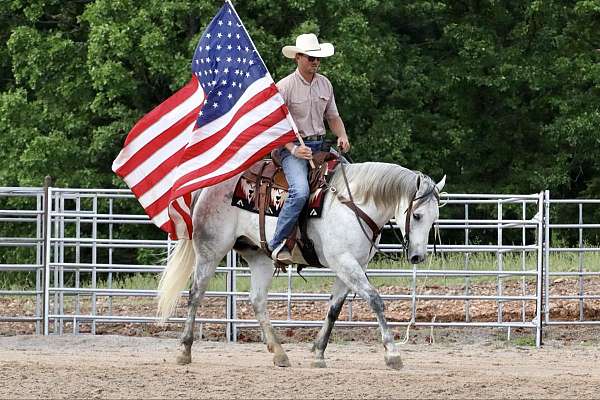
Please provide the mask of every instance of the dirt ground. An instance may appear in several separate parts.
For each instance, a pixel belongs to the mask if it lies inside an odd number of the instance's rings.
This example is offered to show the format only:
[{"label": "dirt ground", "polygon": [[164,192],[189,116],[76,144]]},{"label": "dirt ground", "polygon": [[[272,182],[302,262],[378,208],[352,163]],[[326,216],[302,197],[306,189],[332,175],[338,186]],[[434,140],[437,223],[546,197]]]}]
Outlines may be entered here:
[{"label": "dirt ground", "polygon": [[[311,368],[312,355],[309,350],[318,328],[279,328],[278,332],[290,357],[291,368],[274,368],[271,355],[260,341],[260,332],[253,328],[240,329],[237,343],[226,343],[223,324],[202,324],[197,331],[198,338],[193,348],[193,363],[187,366],[175,365],[181,324],[97,324],[96,335],[90,335],[90,323],[82,323],[79,328],[81,335],[34,336],[35,324],[28,322],[1,322],[0,327],[0,398],[279,398],[345,398],[600,398],[600,326],[553,326],[544,328],[544,347],[536,350],[532,329],[513,329],[508,341],[506,329],[451,328],[412,328],[406,344],[400,345],[405,367],[400,372],[386,368],[378,329],[335,327],[326,355],[328,369]],[[457,301],[419,301],[417,308],[418,321],[459,321],[464,319],[466,303]],[[115,299],[109,306],[105,297],[98,300],[98,314],[106,315],[110,309],[113,315],[155,316],[156,301],[146,298]],[[291,311],[292,319],[322,320],[327,310],[326,302],[294,302]],[[32,315],[34,311],[33,299],[2,297],[0,301],[0,315],[17,316]],[[580,311],[578,301],[552,301],[550,314],[553,320],[577,321]],[[534,318],[534,302],[505,302],[502,317],[506,321]],[[498,318],[497,303],[471,301],[469,312],[472,321],[493,321]],[[387,302],[386,315],[389,321],[406,321],[410,319],[410,302]],[[207,318],[223,317],[224,302],[223,298],[209,298],[200,307],[198,315]],[[600,320],[600,300],[585,300],[582,311],[586,320]],[[374,320],[372,313],[363,301],[353,301],[352,319]],[[273,319],[287,319],[286,302],[271,301],[268,308]],[[572,293],[576,281],[561,280],[552,285],[553,294]],[[238,317],[252,319],[251,305],[241,300],[238,305]],[[473,293],[494,294],[495,284],[480,284],[471,288]],[[407,288],[383,287],[381,293],[404,293]],[[429,286],[426,293],[447,293],[449,288]],[[401,342],[405,335],[405,328],[395,328],[396,341]],[[518,294],[522,291],[518,283],[506,287],[507,292]],[[600,283],[586,286],[590,293],[600,293]],[[185,302],[183,298],[177,311],[180,316],[185,314]],[[90,304],[82,301],[82,313],[89,312]],[[345,306],[339,320],[347,319],[349,310]],[[72,325],[65,321],[64,332],[72,332]],[[461,294],[465,288],[458,287],[449,289]]]},{"label": "dirt ground", "polygon": [[322,369],[310,367],[311,356],[308,343],[285,344],[293,367],[279,368],[272,365],[271,356],[260,342],[237,344],[221,342],[199,341],[193,346],[193,363],[187,366],[175,365],[174,359],[178,345],[177,340],[146,337],[67,335],[63,336],[22,336],[0,337],[0,398],[101,398],[106,399],[129,398],[345,398],[598,398],[600,385],[600,347],[580,344],[566,346],[556,340],[540,349],[527,346],[517,346],[496,340],[483,339],[472,344],[440,342],[433,344],[402,344],[404,368],[399,371],[387,369],[383,359],[383,350],[380,344],[350,342],[330,344],[326,353],[328,368]]}]

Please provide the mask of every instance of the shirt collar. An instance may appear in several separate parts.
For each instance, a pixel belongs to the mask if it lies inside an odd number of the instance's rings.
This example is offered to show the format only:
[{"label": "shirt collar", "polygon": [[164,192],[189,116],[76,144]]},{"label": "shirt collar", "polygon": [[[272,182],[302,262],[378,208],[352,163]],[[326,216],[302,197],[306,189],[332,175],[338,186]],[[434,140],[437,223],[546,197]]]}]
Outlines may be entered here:
[{"label": "shirt collar", "polygon": [[308,82],[300,73],[298,69],[297,70],[296,68],[295,73],[297,76],[301,81],[303,83],[306,85],[311,86],[315,81],[317,77],[317,75],[316,73],[312,81],[313,82]]}]

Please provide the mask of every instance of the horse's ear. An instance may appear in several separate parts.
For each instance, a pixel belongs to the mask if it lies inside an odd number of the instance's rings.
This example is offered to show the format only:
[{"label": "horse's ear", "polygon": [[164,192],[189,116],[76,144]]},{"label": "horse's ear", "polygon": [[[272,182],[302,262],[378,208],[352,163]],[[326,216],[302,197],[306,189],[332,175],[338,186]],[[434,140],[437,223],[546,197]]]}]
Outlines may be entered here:
[{"label": "horse's ear", "polygon": [[436,185],[438,192],[441,192],[444,186],[445,186],[446,180],[446,175],[443,176],[443,177]]}]

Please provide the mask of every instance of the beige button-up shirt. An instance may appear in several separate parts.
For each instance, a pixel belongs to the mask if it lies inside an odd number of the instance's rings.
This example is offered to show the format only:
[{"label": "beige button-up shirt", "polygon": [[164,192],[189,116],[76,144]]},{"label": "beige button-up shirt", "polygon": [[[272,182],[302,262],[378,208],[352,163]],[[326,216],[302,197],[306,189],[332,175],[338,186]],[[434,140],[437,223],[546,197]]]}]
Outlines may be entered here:
[{"label": "beige button-up shirt", "polygon": [[324,76],[317,73],[309,84],[301,75],[297,69],[295,72],[289,75],[278,82],[277,86],[283,97],[286,104],[290,111],[292,117],[297,126],[301,136],[324,135],[325,131],[324,118],[328,120],[339,116],[334,97],[332,83]]}]

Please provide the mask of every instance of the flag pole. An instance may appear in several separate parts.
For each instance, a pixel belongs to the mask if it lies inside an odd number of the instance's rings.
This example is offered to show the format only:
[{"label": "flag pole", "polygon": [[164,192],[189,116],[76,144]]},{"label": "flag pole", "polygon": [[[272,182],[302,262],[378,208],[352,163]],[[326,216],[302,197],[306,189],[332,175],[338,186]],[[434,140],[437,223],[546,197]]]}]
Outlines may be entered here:
[{"label": "flag pole", "polygon": [[[243,22],[239,16],[231,0],[225,0],[225,3],[228,3],[235,14],[240,23],[242,27],[246,33],[250,41],[258,56],[270,77],[272,81],[273,80],[271,75],[255,44],[254,44],[252,39]],[[291,124],[295,134],[298,140],[302,146],[306,146],[302,137],[299,133],[298,129],[295,123],[291,117],[288,110],[287,116],[286,117]],[[314,170],[315,165],[312,159],[308,161]]]}]

